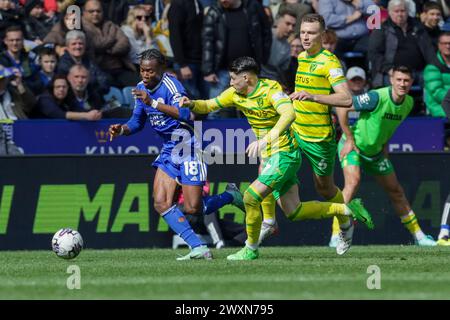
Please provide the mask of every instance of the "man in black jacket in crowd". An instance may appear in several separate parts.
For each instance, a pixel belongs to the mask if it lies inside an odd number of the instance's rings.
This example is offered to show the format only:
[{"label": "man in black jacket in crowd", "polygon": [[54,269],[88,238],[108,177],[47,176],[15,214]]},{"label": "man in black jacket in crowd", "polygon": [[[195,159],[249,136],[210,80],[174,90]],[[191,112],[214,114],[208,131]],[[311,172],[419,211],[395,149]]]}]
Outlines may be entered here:
[{"label": "man in black jacket in crowd", "polygon": [[[203,19],[202,42],[203,53],[202,60],[202,71],[205,79],[209,85],[209,97],[217,97],[229,84],[229,75],[227,69],[228,65],[238,57],[247,56],[253,57],[260,65],[266,63],[269,58],[272,40],[272,35],[271,26],[262,6],[257,0],[219,0],[218,4],[211,6]],[[226,112],[223,108],[220,112]]]},{"label": "man in black jacket in crowd", "polygon": [[415,19],[408,17],[408,2],[404,0],[391,0],[388,5],[389,18],[382,24],[381,29],[376,29],[371,33],[369,42],[368,55],[372,77],[372,86],[376,88],[389,85],[389,78],[388,71],[395,65],[405,65],[414,71],[415,83],[421,84],[420,82],[422,72],[425,66],[433,61],[436,55],[430,37],[422,25]]},{"label": "man in black jacket in crowd", "polygon": [[208,98],[206,87],[201,71],[202,53],[202,44],[201,36],[203,17],[203,9],[199,0],[173,0],[168,13],[170,42],[174,55],[175,68],[180,77],[182,83],[193,99],[204,99]]}]

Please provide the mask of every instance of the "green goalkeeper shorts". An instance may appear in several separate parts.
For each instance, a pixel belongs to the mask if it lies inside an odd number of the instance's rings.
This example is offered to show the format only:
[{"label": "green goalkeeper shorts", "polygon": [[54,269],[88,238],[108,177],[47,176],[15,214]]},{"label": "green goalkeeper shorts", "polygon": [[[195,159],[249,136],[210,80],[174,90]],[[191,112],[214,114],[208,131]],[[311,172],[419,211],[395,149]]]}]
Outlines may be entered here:
[{"label": "green goalkeeper shorts", "polygon": [[299,149],[292,152],[287,152],[281,151],[264,160],[262,170],[258,177],[258,181],[269,187],[273,190],[273,197],[277,200],[282,196],[294,185],[298,183],[297,173],[301,165],[301,154]]},{"label": "green goalkeeper shorts", "polygon": [[333,174],[336,156],[336,152],[337,146],[336,142],[334,138],[330,141],[316,142],[311,142],[303,140],[295,131],[295,136],[300,148],[310,163],[314,172],[318,176],[329,176]]},{"label": "green goalkeeper shorts", "polygon": [[[341,167],[343,168],[347,166],[357,166],[362,167],[364,171],[371,175],[379,176],[388,175],[394,172],[394,168],[392,164],[388,158],[382,153],[378,155],[372,157],[368,157],[361,154],[354,150],[347,154],[341,161]],[[344,145],[345,139],[341,138],[338,145],[338,156]]]}]

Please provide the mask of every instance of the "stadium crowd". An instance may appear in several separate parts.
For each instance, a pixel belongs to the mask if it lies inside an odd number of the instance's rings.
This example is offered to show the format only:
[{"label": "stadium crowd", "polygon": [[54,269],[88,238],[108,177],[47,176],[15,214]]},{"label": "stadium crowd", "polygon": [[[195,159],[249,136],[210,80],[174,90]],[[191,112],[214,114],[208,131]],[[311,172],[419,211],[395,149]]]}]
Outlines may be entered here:
[{"label": "stadium crowd", "polygon": [[[61,0],[0,0],[0,34],[2,47],[0,51],[0,119],[57,118],[94,121],[104,118],[129,117],[133,106],[132,88],[139,82],[138,58],[140,52],[152,48],[160,50],[169,60],[169,72],[176,74],[193,99],[205,99],[215,97],[229,85],[228,64],[240,56],[252,56],[262,66],[261,76],[279,81],[287,93],[294,92],[298,54],[303,50],[299,36],[299,22],[306,13],[317,12],[323,16],[328,29],[323,42],[324,48],[335,53],[343,64],[351,91],[355,94],[360,94],[389,84],[389,72],[394,65],[402,64],[414,70],[414,85],[411,92],[416,102],[411,115],[418,116],[447,117],[444,99],[450,87],[450,2],[443,0],[425,2],[421,0],[185,0]],[[242,117],[235,108],[211,112],[208,119]],[[70,5],[77,5],[82,10],[80,15]]]}]

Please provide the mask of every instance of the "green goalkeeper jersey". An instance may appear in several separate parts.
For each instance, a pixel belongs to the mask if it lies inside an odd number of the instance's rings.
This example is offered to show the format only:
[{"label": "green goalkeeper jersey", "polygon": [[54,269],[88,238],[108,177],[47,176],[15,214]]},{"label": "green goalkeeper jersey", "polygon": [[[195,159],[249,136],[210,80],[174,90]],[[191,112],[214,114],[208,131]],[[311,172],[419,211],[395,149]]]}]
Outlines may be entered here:
[{"label": "green goalkeeper jersey", "polygon": [[352,126],[352,130],[356,145],[360,150],[363,155],[370,157],[377,155],[382,151],[384,146],[390,139],[398,127],[411,111],[414,103],[412,96],[406,95],[402,103],[396,104],[392,98],[392,87],[385,87],[357,96],[353,98],[353,104],[356,110],[360,112],[360,116],[356,123]]}]

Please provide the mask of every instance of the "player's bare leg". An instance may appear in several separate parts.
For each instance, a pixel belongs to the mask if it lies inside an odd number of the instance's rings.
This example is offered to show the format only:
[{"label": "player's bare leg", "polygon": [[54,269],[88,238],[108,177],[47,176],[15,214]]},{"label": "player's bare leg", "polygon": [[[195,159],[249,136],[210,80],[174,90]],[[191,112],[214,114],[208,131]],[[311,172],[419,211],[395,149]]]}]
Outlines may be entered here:
[{"label": "player's bare leg", "polygon": [[393,172],[390,174],[382,176],[374,176],[376,181],[380,184],[387,193],[392,203],[397,214],[400,218],[402,223],[414,237],[416,244],[423,246],[435,246],[436,242],[431,237],[424,234],[421,229],[414,213],[397,178],[395,173]]},{"label": "player's bare leg", "polygon": [[165,212],[171,207],[173,206],[174,202],[174,197],[176,190],[177,186],[177,182],[160,169],[159,168],[156,172],[153,185],[153,190],[154,206],[156,211],[161,215]]},{"label": "player's bare leg", "polygon": [[[207,247],[198,237],[194,232],[185,217],[183,213],[174,202],[174,197],[177,186],[177,182],[162,170],[158,169],[155,176],[153,189],[154,205],[156,210],[164,219],[173,231],[179,235],[191,248],[191,252],[183,257],[177,258],[177,260],[202,259],[211,259],[212,257],[211,253]],[[190,202],[191,206],[195,202]]]},{"label": "player's bare leg", "polygon": [[186,214],[202,214],[203,208],[202,193],[203,195],[203,187],[199,185],[182,185],[182,189],[184,198],[183,211]]}]

